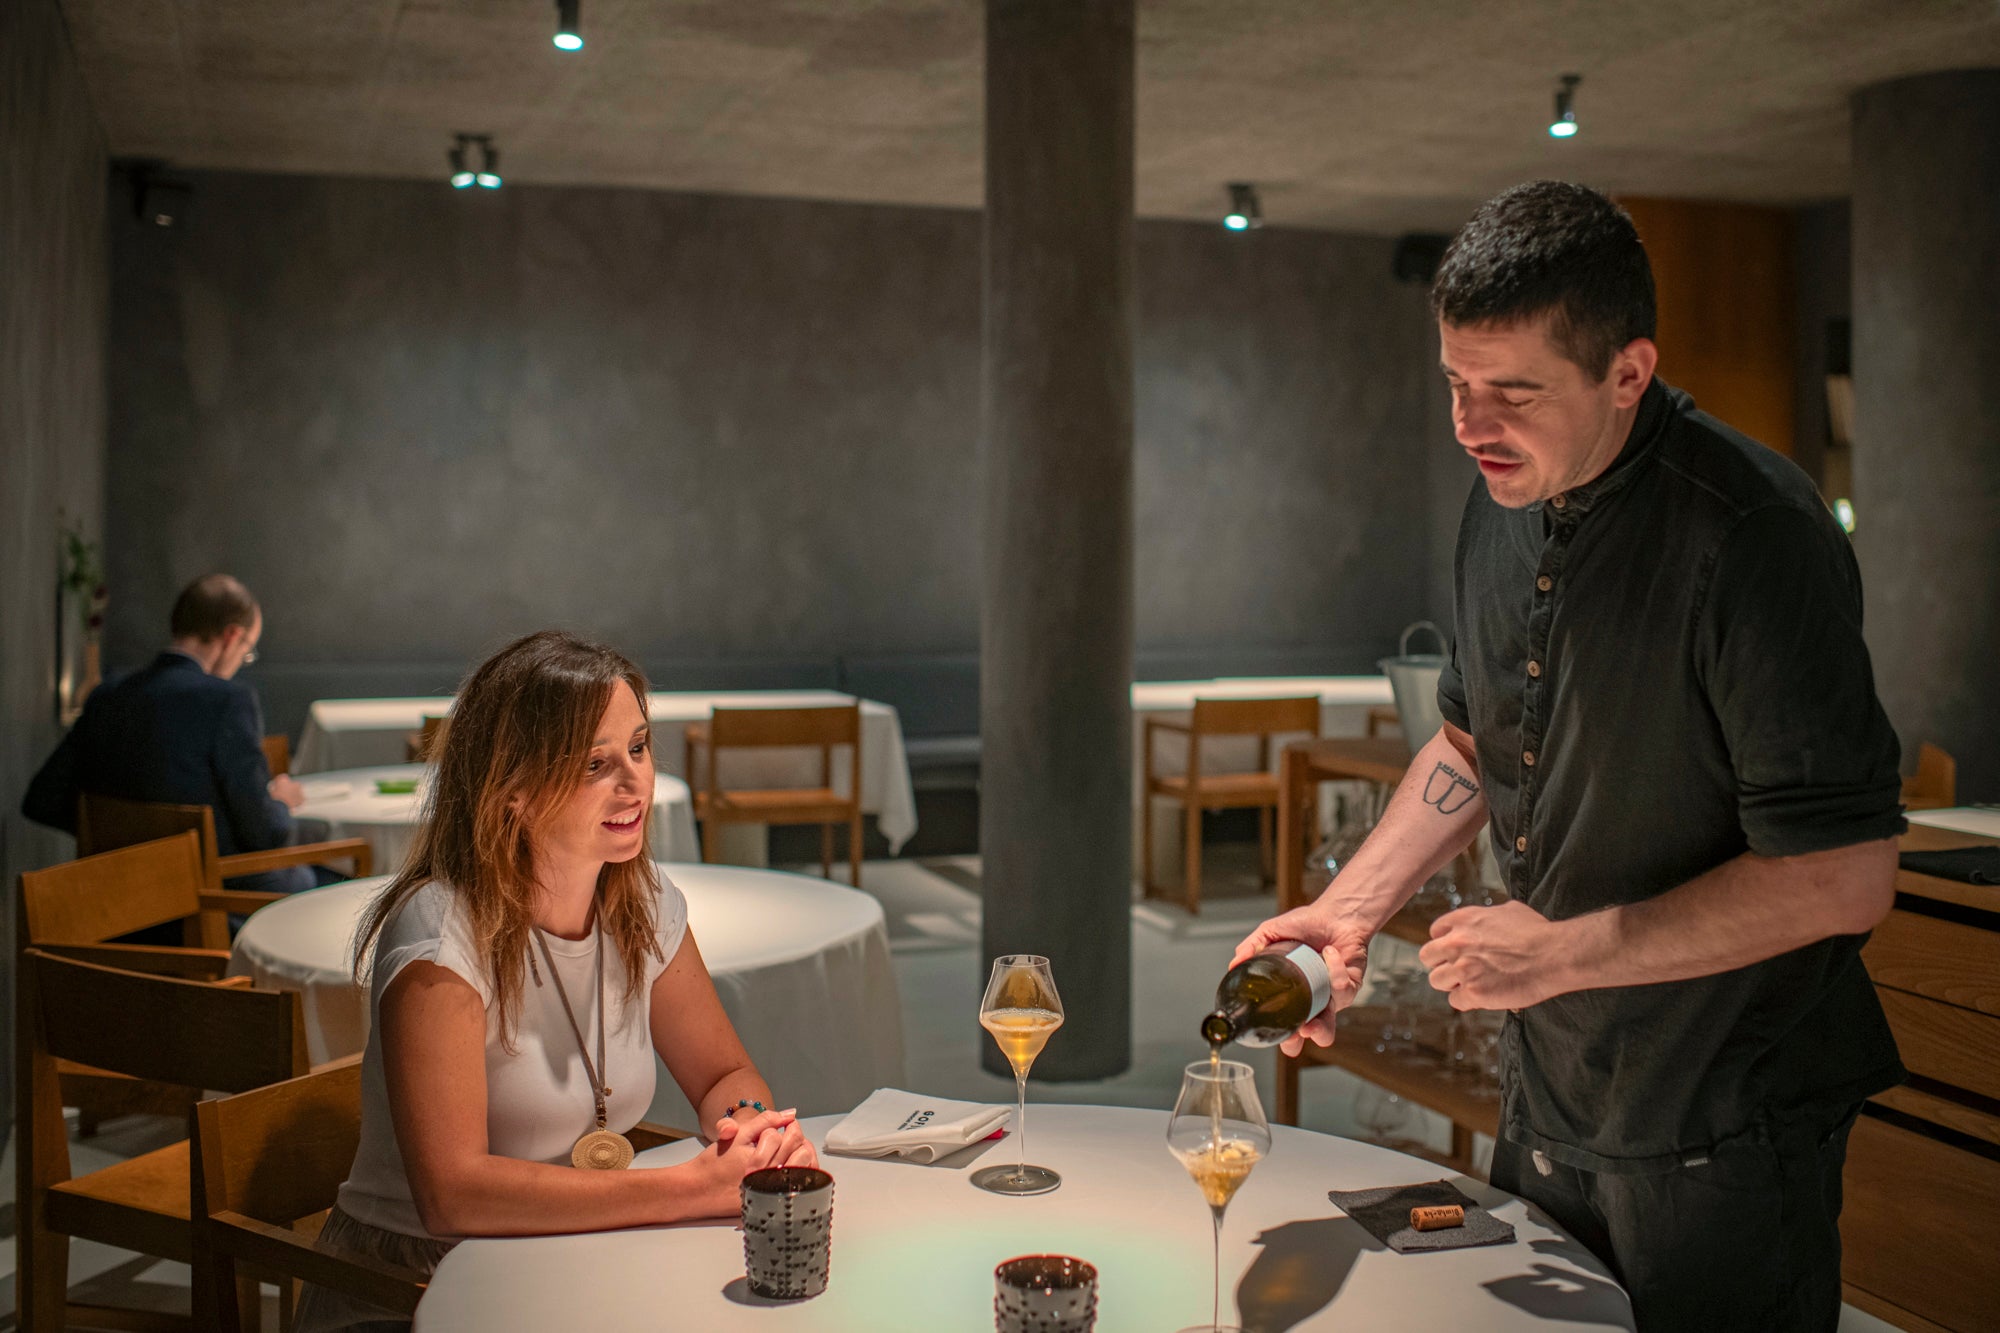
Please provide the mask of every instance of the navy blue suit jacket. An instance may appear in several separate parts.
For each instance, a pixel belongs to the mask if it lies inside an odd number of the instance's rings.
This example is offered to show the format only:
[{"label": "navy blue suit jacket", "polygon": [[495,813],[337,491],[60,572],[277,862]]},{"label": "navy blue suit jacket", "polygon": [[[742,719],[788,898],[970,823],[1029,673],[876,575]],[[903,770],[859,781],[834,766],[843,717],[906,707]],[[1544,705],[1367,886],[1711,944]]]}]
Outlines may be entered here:
[{"label": "navy blue suit jacket", "polygon": [[209,805],[214,811],[219,855],[268,850],[288,844],[294,824],[288,807],[268,794],[269,770],[262,749],[262,717],[256,695],[247,685],[209,675],[196,660],[168,650],[142,670],[93,690],[77,723],[31,781],[21,811],[30,820],[74,833],[80,792],[164,803]]}]

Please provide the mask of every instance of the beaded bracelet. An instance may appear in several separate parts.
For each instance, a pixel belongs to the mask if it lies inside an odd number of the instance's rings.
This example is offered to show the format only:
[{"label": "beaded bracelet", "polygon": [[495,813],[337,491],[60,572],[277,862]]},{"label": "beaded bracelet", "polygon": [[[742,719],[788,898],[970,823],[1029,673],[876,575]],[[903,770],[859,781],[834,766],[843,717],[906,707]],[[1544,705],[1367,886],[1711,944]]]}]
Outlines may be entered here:
[{"label": "beaded bracelet", "polygon": [[739,1099],[732,1111],[751,1108],[758,1112],[765,1112],[768,1108],[760,1101],[755,1101],[747,1099]]}]

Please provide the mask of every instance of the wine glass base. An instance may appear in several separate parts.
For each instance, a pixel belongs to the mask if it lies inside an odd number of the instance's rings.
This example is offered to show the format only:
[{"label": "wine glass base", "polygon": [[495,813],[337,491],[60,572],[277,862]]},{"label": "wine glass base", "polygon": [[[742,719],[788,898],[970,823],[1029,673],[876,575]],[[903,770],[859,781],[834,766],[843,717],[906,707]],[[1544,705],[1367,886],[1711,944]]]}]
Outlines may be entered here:
[{"label": "wine glass base", "polygon": [[1024,1166],[996,1166],[982,1169],[972,1174],[970,1180],[975,1187],[998,1194],[1017,1196],[1039,1195],[1054,1191],[1061,1185],[1062,1179],[1057,1172],[1041,1166],[1028,1165]]},{"label": "wine glass base", "polygon": [[1245,1329],[1235,1325],[1203,1324],[1188,1327],[1178,1331],[1178,1333],[1246,1333]]}]

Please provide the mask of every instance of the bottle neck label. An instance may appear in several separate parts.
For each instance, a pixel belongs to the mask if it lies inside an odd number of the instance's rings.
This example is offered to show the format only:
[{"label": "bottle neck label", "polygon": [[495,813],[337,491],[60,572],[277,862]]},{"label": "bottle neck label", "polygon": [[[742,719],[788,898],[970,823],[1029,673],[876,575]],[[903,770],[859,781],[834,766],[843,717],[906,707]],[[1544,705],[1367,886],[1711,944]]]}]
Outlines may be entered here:
[{"label": "bottle neck label", "polygon": [[1304,944],[1295,944],[1283,954],[1286,959],[1299,969],[1309,984],[1311,995],[1311,1005],[1308,1017],[1317,1016],[1325,1010],[1331,999],[1331,978],[1323,957],[1316,949]]}]

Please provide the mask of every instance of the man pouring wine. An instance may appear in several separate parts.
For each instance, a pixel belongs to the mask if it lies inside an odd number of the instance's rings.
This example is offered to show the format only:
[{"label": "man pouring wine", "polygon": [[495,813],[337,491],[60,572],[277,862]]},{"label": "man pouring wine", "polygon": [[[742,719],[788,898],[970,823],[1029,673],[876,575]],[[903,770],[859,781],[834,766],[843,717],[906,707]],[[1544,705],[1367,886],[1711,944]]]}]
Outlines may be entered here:
[{"label": "man pouring wine", "polygon": [[1441,916],[1419,957],[1456,1010],[1509,1010],[1502,1036],[1502,1103],[1492,1182],[1535,1202],[1607,1262],[1631,1294],[1639,1329],[1834,1329],[1838,1320],[1840,1179],[1848,1130],[1861,1100],[1901,1079],[1902,1067],[1858,950],[1891,905],[1900,819],[1897,741],[1877,699],[1862,635],[1860,573],[1846,538],[1803,473],[1655,378],[1653,275],[1631,220],[1612,202],[1581,186],[1535,181],[1478,208],[1448,249],[1431,293],[1457,436],[1481,474],[1465,505],[1455,559],[1455,644],[1437,691],[1444,727],[1422,747],[1376,829],[1316,902],[1266,922],[1238,947],[1237,962],[1287,940],[1319,949],[1331,973],[1332,1002],[1285,1044],[1332,1042],[1334,1011],[1355,1000],[1371,939],[1426,879],[1486,827],[1511,902]]}]

